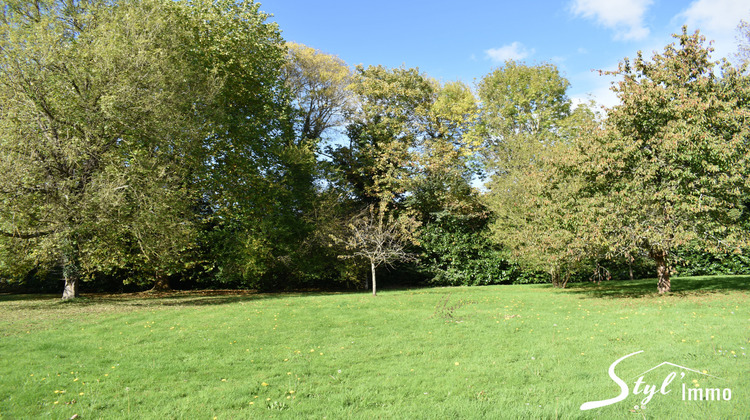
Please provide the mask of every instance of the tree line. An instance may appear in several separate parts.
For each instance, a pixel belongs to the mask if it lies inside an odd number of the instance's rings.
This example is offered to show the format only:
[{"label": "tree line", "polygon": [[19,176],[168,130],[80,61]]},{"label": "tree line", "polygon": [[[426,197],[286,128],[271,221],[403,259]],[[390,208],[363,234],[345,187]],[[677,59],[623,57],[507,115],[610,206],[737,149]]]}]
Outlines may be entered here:
[{"label": "tree line", "polygon": [[415,68],[349,65],[331,54],[283,40],[279,27],[253,1],[163,0],[4,0],[0,24],[0,279],[4,284],[63,284],[63,299],[76,297],[82,284],[114,287],[224,286],[275,289],[363,285],[376,292],[376,272],[392,265],[389,275],[442,285],[549,281],[562,287],[571,279],[608,277],[616,270],[658,277],[658,292],[670,291],[670,274],[682,268],[696,273],[709,257],[737,272],[750,269],[743,252],[748,242],[748,123],[750,80],[745,66],[713,62],[703,36],[683,30],[661,54],[624,60],[617,71],[620,105],[602,111],[591,104],[574,105],[567,95],[568,82],[554,65],[510,61],[485,76],[473,87],[461,82],[439,82]]}]

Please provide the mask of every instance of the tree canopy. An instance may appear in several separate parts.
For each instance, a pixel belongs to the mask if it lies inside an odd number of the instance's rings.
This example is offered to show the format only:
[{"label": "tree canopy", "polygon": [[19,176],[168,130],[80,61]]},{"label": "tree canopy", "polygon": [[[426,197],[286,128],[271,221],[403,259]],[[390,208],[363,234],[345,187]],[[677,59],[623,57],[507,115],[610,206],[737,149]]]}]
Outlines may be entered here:
[{"label": "tree canopy", "polygon": [[561,76],[555,66],[548,64],[531,66],[508,61],[505,66],[494,71],[480,82],[480,95],[485,112],[492,115],[483,120],[483,131],[488,141],[487,158],[491,175],[485,200],[495,216],[491,228],[494,238],[506,247],[520,262],[531,268],[548,272],[556,285],[560,278],[569,275],[574,266],[584,260],[582,245],[576,241],[578,223],[585,218],[574,198],[581,187],[581,181],[563,169],[565,163],[575,166],[585,164],[576,148],[580,137],[595,128],[594,115],[586,105],[580,105],[574,110],[566,94],[568,81]]},{"label": "tree canopy", "polygon": [[[574,104],[567,92],[570,84],[555,65],[508,61],[470,86],[460,81],[437,81],[417,68],[349,65],[338,57],[282,38],[280,29],[254,1],[163,0],[15,0],[3,2],[0,18],[0,251],[0,281],[24,282],[30,278],[62,278],[64,299],[77,296],[80,282],[107,279],[115,285],[166,288],[172,282],[188,288],[196,283],[274,289],[360,284],[368,270],[375,286],[375,267],[405,258],[410,275],[434,284],[484,284],[539,280],[542,271],[558,286],[604,264],[628,264],[650,258],[657,269],[659,293],[670,291],[670,273],[679,255],[740,253],[748,246],[750,82],[746,64],[715,63],[701,35],[683,30],[661,54],[624,60],[613,74],[622,79],[614,88],[621,103],[600,113],[587,104]],[[740,61],[747,59],[747,23],[740,26]]]},{"label": "tree canopy", "polygon": [[719,76],[710,58],[711,48],[704,45],[704,38],[697,32],[690,35],[684,27],[683,32],[675,36],[677,42],[666,47],[663,53],[654,55],[650,61],[639,55],[633,60],[623,60],[617,72],[623,79],[615,90],[623,103],[608,111],[604,130],[597,133],[585,153],[591,164],[580,169],[587,181],[585,194],[592,197],[597,210],[589,233],[602,234],[611,254],[643,250],[656,261],[659,280],[658,290],[662,293],[670,290],[668,257],[674,248],[696,242],[706,249],[739,249],[747,244],[747,233],[741,222],[747,217],[746,200],[748,196],[748,114],[747,101],[749,84],[748,77],[724,62]]},{"label": "tree canopy", "polygon": [[265,23],[257,4],[195,1],[179,3],[142,0],[118,3],[68,1],[9,2],[3,9],[1,31],[0,94],[4,105],[0,110],[0,143],[3,171],[0,231],[12,240],[30,241],[35,251],[27,254],[39,264],[62,264],[66,286],[64,298],[75,296],[82,267],[103,268],[145,260],[158,274],[190,244],[195,215],[191,210],[199,200],[207,200],[213,212],[225,215],[237,208],[253,208],[237,189],[235,170],[242,167],[244,181],[272,185],[266,174],[279,163],[268,139],[278,139],[284,119],[279,110],[278,76],[284,57],[276,27]]}]

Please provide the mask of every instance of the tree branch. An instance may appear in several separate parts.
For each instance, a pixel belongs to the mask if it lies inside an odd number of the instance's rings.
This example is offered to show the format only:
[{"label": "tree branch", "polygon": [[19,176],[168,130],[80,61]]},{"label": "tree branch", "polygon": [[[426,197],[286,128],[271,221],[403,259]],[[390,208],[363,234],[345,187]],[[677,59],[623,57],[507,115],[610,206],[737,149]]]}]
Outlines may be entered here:
[{"label": "tree branch", "polygon": [[21,239],[31,239],[46,236],[55,232],[53,230],[36,232],[29,233],[13,232],[7,232],[0,229],[0,236],[8,237],[12,238]]}]

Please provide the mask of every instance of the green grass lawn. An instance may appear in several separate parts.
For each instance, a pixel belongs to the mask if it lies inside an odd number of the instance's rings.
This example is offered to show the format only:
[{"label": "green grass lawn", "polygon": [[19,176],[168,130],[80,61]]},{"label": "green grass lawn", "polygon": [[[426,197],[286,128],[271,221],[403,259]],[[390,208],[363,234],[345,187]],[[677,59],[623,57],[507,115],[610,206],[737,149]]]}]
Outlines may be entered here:
[{"label": "green grass lawn", "polygon": [[[472,287],[383,291],[375,298],[366,293],[322,294],[259,294],[177,293],[161,297],[135,296],[95,296],[64,304],[55,296],[0,296],[0,418],[106,419],[125,418],[243,419],[248,418],[499,418],[702,419],[750,417],[750,277],[673,278],[674,294],[658,297],[655,280],[574,285],[562,291],[543,285]],[[582,403],[615,398],[622,390],[607,374],[610,365],[623,356],[643,350],[617,364],[616,374],[628,386],[629,395],[622,401],[598,409],[580,411]],[[682,401],[682,385],[692,388],[730,390],[731,401]],[[638,377],[645,372],[642,383],[659,387],[673,370],[677,374],[662,394],[658,391],[644,407],[644,395],[632,394]],[[669,365],[658,366],[666,361],[698,372]]]}]

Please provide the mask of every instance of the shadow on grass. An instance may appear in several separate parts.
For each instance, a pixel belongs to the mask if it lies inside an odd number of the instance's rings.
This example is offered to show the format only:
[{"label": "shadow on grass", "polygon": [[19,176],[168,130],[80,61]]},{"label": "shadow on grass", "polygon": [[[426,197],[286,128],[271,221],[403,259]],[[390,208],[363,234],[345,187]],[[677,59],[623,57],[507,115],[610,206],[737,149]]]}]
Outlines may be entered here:
[{"label": "shadow on grass", "polygon": [[60,299],[60,295],[38,294],[0,294],[0,303],[14,303],[25,309],[53,310],[58,309],[87,308],[99,306],[104,306],[126,308],[211,306],[292,297],[350,294],[361,294],[361,292],[323,292],[319,291],[307,292],[294,292],[262,293],[252,290],[199,290],[195,291],[147,292],[120,294],[86,294],[78,298],[64,301]]},{"label": "shadow on grass", "polygon": [[60,298],[60,295],[42,294],[24,294],[4,293],[0,293],[0,302],[19,302],[28,301],[47,300],[52,299],[55,297]]},{"label": "shadow on grass", "polygon": [[[675,296],[684,296],[725,293],[731,291],[750,291],[750,276],[697,276],[695,277],[673,277],[671,281],[672,291],[666,295]],[[568,293],[580,294],[585,297],[598,298],[638,298],[648,296],[659,296],[657,289],[657,282],[655,278],[628,281],[613,281],[603,282],[599,285],[595,283],[578,283],[569,285]]]}]

